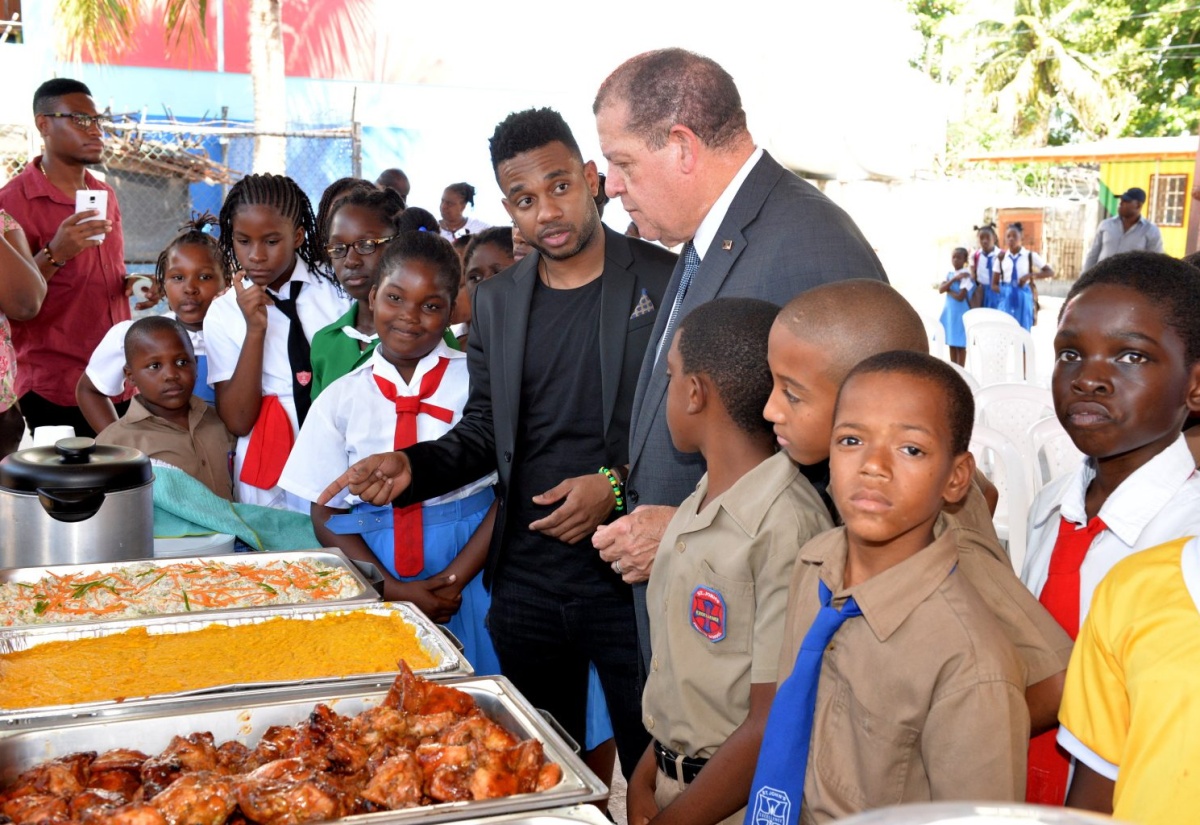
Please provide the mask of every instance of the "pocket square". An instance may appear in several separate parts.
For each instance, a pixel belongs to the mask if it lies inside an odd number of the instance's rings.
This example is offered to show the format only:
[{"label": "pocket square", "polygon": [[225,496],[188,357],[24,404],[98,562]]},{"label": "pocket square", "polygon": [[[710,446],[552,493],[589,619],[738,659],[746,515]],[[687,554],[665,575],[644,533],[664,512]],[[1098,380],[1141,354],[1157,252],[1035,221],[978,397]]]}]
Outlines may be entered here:
[{"label": "pocket square", "polygon": [[656,308],[646,289],[642,289],[641,295],[630,316],[630,320],[638,318],[653,312]]}]

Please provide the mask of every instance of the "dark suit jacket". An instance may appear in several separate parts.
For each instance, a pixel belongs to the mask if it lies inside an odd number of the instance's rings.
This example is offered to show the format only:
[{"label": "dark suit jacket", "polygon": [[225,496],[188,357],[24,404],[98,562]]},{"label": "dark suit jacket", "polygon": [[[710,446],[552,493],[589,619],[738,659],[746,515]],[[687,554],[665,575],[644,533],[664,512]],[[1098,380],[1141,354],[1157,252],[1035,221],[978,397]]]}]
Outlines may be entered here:
[{"label": "dark suit jacket", "polygon": [[[514,266],[479,285],[475,293],[472,323],[468,341],[468,360],[471,388],[462,419],[450,432],[435,441],[419,443],[406,450],[413,467],[412,485],[395,503],[401,505],[444,494],[493,471],[498,471],[500,503],[484,580],[489,582],[499,560],[507,509],[505,499],[514,464],[522,459],[516,451],[528,314],[536,281],[539,255],[534,252]],[[605,266],[601,277],[600,372],[596,377],[597,403],[602,405],[605,424],[606,459],[608,466],[627,464],[631,407],[641,364],[677,256],[657,246],[623,236],[605,226]],[[644,290],[656,310],[631,318]],[[579,476],[596,470],[590,467],[579,467]]]},{"label": "dark suit jacket", "polygon": [[[813,186],[794,175],[765,153],[738,190],[709,250],[700,250],[703,260],[680,307],[680,319],[697,306],[719,297],[752,297],[783,305],[800,292],[820,284],[853,278],[887,278],[871,247],[848,215]],[[655,352],[676,294],[682,272],[682,261],[672,276],[644,359],[634,402],[630,457],[631,468],[627,492],[630,507],[645,504],[678,505],[693,491],[705,469],[701,455],[679,453],[672,444],[666,423],[665,394],[667,383],[665,356],[655,363]],[[635,594],[644,659],[649,662],[649,639],[643,587],[636,587]]]}]

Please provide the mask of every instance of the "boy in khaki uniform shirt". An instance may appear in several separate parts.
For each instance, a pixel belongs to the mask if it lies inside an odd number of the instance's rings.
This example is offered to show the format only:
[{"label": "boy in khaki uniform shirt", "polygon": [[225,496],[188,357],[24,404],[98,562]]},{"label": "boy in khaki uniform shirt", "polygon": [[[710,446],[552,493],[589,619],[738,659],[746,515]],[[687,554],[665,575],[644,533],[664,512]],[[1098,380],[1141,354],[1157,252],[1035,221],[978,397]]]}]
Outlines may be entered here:
[{"label": "boy in khaki uniform shirt", "polygon": [[941,511],[944,503],[962,500],[970,486],[973,463],[967,450],[975,411],[970,390],[949,365],[921,353],[889,352],[867,359],[851,372],[838,395],[830,458],[830,493],[846,525],[822,535],[804,546],[793,574],[779,670],[781,680],[763,740],[747,821],[821,823],[885,805],[943,800],[1016,801],[1023,798],[1029,718],[1024,696],[1025,669],[1012,644],[960,567],[959,531]]},{"label": "boy in khaki uniform shirt", "polygon": [[666,531],[647,587],[654,656],[643,697],[644,723],[654,739],[630,779],[629,823],[740,823],[766,714],[774,691],[788,582],[800,545],[833,524],[819,496],[785,454],[776,453],[761,411],[771,385],[766,363],[766,341],[777,307],[751,299],[723,299],[701,306],[682,321],[668,354],[667,420],[677,449],[702,452],[710,468],[693,495],[683,502]]},{"label": "boy in khaki uniform shirt", "polygon": [[[851,370],[868,357],[891,350],[928,353],[926,334],[919,316],[895,289],[878,281],[848,280],[813,288],[796,297],[780,312],[770,334],[768,354],[775,386],[763,415],[772,422],[781,447],[800,465],[818,465],[829,460],[834,407],[839,386]],[[1020,655],[1026,669],[1026,695],[1035,734],[1055,727],[1065,673],[1072,646],[1071,639],[1017,578],[990,522],[990,513],[978,483],[972,483],[961,505],[946,505],[947,522],[959,527],[959,572],[972,583]]]}]

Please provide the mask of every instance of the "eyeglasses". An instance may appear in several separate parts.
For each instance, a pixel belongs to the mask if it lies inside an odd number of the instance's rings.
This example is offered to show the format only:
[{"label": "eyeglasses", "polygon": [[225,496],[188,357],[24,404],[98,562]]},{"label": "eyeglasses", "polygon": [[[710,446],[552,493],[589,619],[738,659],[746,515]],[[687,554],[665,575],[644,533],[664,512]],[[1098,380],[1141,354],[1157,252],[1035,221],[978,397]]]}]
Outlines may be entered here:
[{"label": "eyeglasses", "polygon": [[45,117],[56,118],[70,118],[75,127],[84,132],[89,131],[93,126],[97,128],[101,131],[105,131],[111,127],[112,121],[103,115],[90,115],[72,112],[62,113],[57,112],[55,113],[43,113]]},{"label": "eyeglasses", "polygon": [[379,245],[390,241],[398,236],[394,235],[389,237],[374,239],[361,239],[349,245],[343,244],[326,245],[325,250],[331,259],[340,259],[346,257],[351,247],[360,255],[368,255],[373,253]]}]

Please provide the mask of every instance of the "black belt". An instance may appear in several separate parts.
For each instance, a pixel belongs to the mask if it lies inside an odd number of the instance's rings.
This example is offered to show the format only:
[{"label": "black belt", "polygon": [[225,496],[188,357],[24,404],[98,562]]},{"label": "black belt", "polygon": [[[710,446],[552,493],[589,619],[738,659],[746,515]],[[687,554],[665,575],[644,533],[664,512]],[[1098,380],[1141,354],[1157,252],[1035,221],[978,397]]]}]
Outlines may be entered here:
[{"label": "black belt", "polygon": [[[653,745],[658,768],[671,779],[680,780],[686,784],[690,784],[697,776],[709,759],[683,757],[662,745],[658,740],[654,740]],[[682,771],[682,778],[677,774],[677,765],[681,765]]]}]

